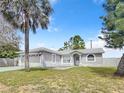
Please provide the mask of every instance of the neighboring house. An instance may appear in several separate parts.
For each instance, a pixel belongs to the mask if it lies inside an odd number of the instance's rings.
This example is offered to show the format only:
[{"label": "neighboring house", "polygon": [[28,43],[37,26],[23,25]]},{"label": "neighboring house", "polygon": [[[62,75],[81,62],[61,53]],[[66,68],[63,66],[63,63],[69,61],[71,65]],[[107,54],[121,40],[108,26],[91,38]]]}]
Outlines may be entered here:
[{"label": "neighboring house", "polygon": [[[38,48],[30,50],[29,57],[30,65],[34,66],[47,67],[51,67],[68,66],[101,66],[103,63],[103,56],[104,50],[101,48],[84,49],[74,50],[57,51],[56,51],[49,49],[41,47],[42,48]],[[22,66],[24,65],[24,53],[23,51],[20,55],[19,60],[19,65]]]}]

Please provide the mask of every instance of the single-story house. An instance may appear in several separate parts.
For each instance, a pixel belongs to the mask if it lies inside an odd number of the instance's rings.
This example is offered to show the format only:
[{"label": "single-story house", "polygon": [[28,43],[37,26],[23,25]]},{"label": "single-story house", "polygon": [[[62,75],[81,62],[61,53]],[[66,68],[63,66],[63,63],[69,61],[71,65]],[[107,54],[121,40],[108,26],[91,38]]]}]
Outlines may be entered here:
[{"label": "single-story house", "polygon": [[[47,67],[51,67],[68,66],[101,66],[102,63],[103,65],[103,56],[104,50],[101,48],[97,48],[85,49],[69,50],[60,51],[56,51],[49,49],[41,47],[42,48],[31,49],[29,53],[29,57],[30,65],[35,66]],[[24,52],[22,52],[19,57],[19,65],[22,66],[23,66],[25,61],[24,60]]]}]

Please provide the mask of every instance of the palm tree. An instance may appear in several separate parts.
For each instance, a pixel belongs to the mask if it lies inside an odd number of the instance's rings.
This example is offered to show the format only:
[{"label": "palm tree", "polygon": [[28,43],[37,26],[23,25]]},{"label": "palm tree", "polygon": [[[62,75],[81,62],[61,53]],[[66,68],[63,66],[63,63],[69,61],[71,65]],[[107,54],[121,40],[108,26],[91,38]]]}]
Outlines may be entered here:
[{"label": "palm tree", "polygon": [[0,2],[1,8],[1,12],[6,20],[16,29],[20,29],[23,33],[24,31],[25,37],[25,65],[26,71],[30,71],[29,64],[29,31],[32,30],[35,34],[36,32],[36,30],[40,25],[42,29],[47,29],[49,22],[49,17],[52,12],[52,9],[49,1],[47,0],[1,0]]},{"label": "palm tree", "polygon": [[73,38],[73,42],[72,46],[73,44],[73,49],[84,49],[85,48],[85,44],[84,41],[79,35],[75,35]]}]

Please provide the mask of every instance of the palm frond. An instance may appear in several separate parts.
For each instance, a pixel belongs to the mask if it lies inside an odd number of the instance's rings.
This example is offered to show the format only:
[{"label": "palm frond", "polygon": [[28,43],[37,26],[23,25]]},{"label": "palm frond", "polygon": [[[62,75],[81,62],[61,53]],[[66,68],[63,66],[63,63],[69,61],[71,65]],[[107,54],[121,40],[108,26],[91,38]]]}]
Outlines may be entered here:
[{"label": "palm frond", "polygon": [[[6,20],[10,22],[10,23],[15,29],[19,29],[23,31],[25,29],[30,29],[35,33],[36,33],[36,29],[40,26],[43,29],[47,29],[48,27],[49,22],[49,18],[50,14],[54,11],[53,10],[51,7],[49,0],[2,0],[1,2],[2,11],[1,11]],[[27,26],[24,26],[24,22],[28,22],[25,25]]]}]

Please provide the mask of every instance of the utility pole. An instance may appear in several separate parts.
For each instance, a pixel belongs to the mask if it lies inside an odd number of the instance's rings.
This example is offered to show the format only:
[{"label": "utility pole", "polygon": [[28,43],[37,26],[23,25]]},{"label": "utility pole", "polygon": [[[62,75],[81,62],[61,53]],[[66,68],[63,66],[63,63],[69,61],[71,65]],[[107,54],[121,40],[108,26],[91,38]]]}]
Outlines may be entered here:
[{"label": "utility pole", "polygon": [[90,40],[90,47],[92,50],[92,40]]}]

